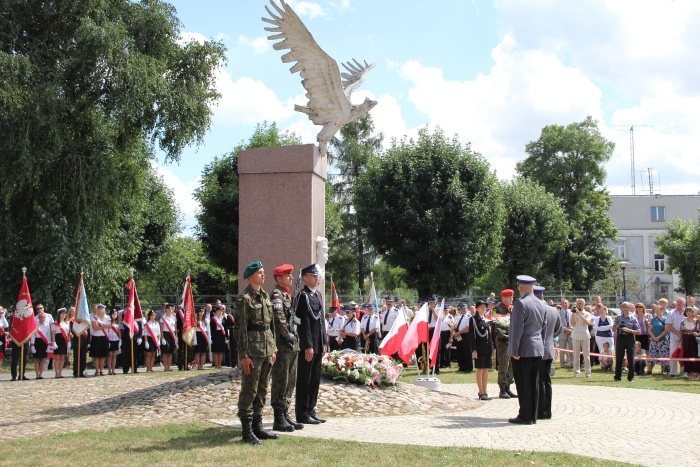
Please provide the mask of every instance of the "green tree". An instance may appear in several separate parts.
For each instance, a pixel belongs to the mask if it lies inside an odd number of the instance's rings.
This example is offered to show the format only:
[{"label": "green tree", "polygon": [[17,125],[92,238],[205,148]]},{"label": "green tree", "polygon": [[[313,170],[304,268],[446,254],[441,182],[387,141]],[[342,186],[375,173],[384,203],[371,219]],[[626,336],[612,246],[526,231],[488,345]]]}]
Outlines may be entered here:
[{"label": "green tree", "polygon": [[239,177],[237,168],[238,154],[244,150],[300,144],[300,138],[293,133],[287,132],[281,133],[274,122],[270,124],[265,122],[257,125],[253,134],[247,142],[242,141],[233,151],[220,158],[216,158],[203,168],[200,186],[194,191],[194,198],[200,203],[200,210],[197,215],[198,224],[195,228],[195,235],[202,243],[207,254],[214,264],[222,268],[229,274],[236,274],[238,262],[239,184]]},{"label": "green tree", "polygon": [[[120,293],[130,266],[148,267],[159,253],[161,240],[171,232],[156,217],[167,212],[149,213],[141,208],[150,200],[156,202],[164,197],[143,187],[158,184],[149,166],[156,149],[162,150],[167,161],[176,161],[187,144],[201,141],[210,124],[212,105],[218,97],[213,79],[215,69],[224,61],[224,46],[215,42],[179,42],[180,24],[171,5],[160,1],[29,0],[5,2],[0,19],[0,172],[0,237],[0,268],[9,272],[28,266],[33,295],[50,305],[71,303],[80,268],[85,266],[88,294],[98,300]],[[0,281],[0,298],[15,300],[19,278],[14,274],[4,274]]]},{"label": "green tree", "polygon": [[503,229],[503,247],[500,263],[496,269],[501,289],[507,285],[512,288],[516,285],[515,278],[518,274],[528,274],[541,280],[545,261],[566,246],[568,237],[566,217],[559,203],[552,194],[546,192],[543,187],[530,179],[517,178],[510,182],[503,184],[503,200],[505,208],[505,221]]},{"label": "green tree", "polygon": [[516,169],[521,176],[536,181],[558,200],[567,216],[569,241],[567,245],[548,260],[544,269],[552,280],[551,286],[555,288],[587,290],[606,275],[606,268],[612,258],[612,251],[604,245],[607,238],[615,238],[617,233],[608,212],[611,201],[610,196],[603,187],[606,175],[603,165],[610,159],[615,145],[600,134],[595,120],[588,116],[584,121],[565,126],[549,125],[543,129],[539,139],[526,144],[527,158],[517,164]]},{"label": "green tree", "polygon": [[[340,174],[333,182],[336,201],[340,206],[342,228],[329,253],[327,269],[334,272],[340,283],[344,283],[347,275],[354,275],[358,290],[363,294],[365,281],[370,267],[376,257],[365,242],[367,227],[359,223],[353,204],[356,182],[359,176],[365,172],[368,161],[377,155],[380,150],[383,138],[382,133],[374,134],[374,126],[370,113],[343,126],[340,131],[340,138],[335,137],[330,141],[329,162],[339,170]],[[348,260],[354,257],[354,263]]]},{"label": "green tree", "polygon": [[499,258],[504,213],[498,181],[481,155],[472,151],[469,145],[462,147],[456,137],[449,141],[439,129],[432,134],[422,128],[416,141],[405,139],[393,144],[383,157],[370,160],[366,173],[358,177],[354,200],[359,222],[367,227],[368,240],[390,264],[403,268],[406,272],[406,282],[423,295],[432,292],[448,295],[461,294],[470,287],[476,278],[494,266],[494,258]]},{"label": "green tree", "polygon": [[668,257],[668,265],[672,271],[676,271],[680,276],[680,287],[675,291],[684,292],[688,295],[694,295],[700,284],[700,220],[697,222],[676,218],[666,223],[667,232],[656,235],[655,241],[659,251]]}]

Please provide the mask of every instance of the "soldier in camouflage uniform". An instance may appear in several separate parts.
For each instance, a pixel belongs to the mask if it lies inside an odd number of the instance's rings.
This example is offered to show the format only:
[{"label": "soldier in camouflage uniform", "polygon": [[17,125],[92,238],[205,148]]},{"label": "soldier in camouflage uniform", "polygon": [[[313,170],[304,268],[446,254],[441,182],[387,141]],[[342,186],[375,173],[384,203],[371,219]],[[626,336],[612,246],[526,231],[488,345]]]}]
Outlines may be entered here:
[{"label": "soldier in camouflage uniform", "polygon": [[260,444],[262,439],[277,439],[277,435],[264,430],[262,424],[262,413],[265,402],[272,366],[275,361],[277,349],[271,327],[273,323],[273,313],[272,304],[268,295],[262,288],[265,279],[263,266],[259,261],[248,264],[242,276],[250,283],[236,299],[236,306],[234,332],[238,346],[242,373],[241,386],[238,403],[238,416],[242,425],[242,438],[246,444]]},{"label": "soldier in camouflage uniform", "polygon": [[[508,346],[509,340],[508,331],[502,329],[494,325],[492,327],[492,333],[496,350],[496,354],[498,366],[498,382],[500,390],[499,394],[499,398],[508,399],[517,397],[517,395],[510,390],[510,385],[514,383],[514,379],[511,361],[508,355]],[[501,302],[494,307],[494,313],[506,315],[511,312],[514,292],[512,289],[506,289],[501,292]]]},{"label": "soldier in camouflage uniform", "polygon": [[293,281],[293,266],[289,264],[284,264],[275,268],[273,272],[277,286],[270,292],[274,315],[274,330],[278,352],[272,370],[271,402],[274,412],[274,419],[273,430],[278,431],[289,432],[303,428],[303,424],[294,422],[290,417],[288,412],[293,392],[296,384],[297,364],[299,346],[295,326],[290,324],[292,308],[291,286]]}]

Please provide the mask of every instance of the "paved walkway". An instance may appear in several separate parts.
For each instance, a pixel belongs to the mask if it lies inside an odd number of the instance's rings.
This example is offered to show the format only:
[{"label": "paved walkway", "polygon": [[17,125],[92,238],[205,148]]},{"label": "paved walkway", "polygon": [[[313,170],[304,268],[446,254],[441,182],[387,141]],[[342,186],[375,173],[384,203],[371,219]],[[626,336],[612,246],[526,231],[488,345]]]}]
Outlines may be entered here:
[{"label": "paved walkway", "polygon": [[[475,409],[458,413],[433,415],[429,414],[355,418],[331,418],[323,425],[309,425],[290,436],[347,439],[347,432],[353,432],[353,441],[436,446],[503,448],[511,450],[565,452],[604,459],[648,465],[696,466],[700,464],[700,455],[696,448],[700,433],[700,395],[635,389],[568,385],[558,386],[554,385],[553,418],[530,426],[508,424],[507,419],[517,414],[517,400],[492,400]],[[476,385],[456,384],[442,386],[443,391],[471,399],[476,399]],[[236,425],[232,420],[214,420],[223,425]],[[490,394],[497,394],[498,386],[489,385]]]}]

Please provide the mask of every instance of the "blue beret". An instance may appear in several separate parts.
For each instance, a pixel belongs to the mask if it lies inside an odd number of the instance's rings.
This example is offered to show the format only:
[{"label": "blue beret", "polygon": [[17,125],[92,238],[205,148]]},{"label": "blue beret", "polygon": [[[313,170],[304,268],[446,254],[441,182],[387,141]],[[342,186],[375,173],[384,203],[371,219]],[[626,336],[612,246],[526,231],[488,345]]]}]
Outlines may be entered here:
[{"label": "blue beret", "polygon": [[543,293],[545,289],[545,287],[537,285],[535,285],[534,288],[534,294],[539,295],[543,295]]},{"label": "blue beret", "polygon": [[306,267],[301,270],[301,275],[308,275],[306,274],[315,275],[319,275],[320,273],[318,266],[316,264],[312,264],[312,265]]},{"label": "blue beret", "polygon": [[536,279],[530,276],[526,275],[518,275],[516,278],[518,282],[518,284],[531,285],[535,283]]},{"label": "blue beret", "polygon": [[246,279],[251,275],[257,271],[263,268],[262,264],[260,261],[257,261],[250,263],[245,269],[243,274],[243,278]]}]

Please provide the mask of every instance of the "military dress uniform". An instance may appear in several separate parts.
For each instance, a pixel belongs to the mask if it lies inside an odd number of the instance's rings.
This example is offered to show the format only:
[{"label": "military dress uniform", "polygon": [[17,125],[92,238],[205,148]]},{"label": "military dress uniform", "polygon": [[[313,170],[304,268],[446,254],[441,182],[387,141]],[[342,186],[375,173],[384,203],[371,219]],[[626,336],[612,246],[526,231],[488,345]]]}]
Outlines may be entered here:
[{"label": "military dress uniform", "polygon": [[[550,370],[556,351],[554,344],[554,337],[560,333],[562,328],[562,324],[558,309],[546,304],[546,328],[543,335],[544,353],[539,372],[539,395],[537,419],[551,419],[552,415],[551,407],[552,403],[552,390]],[[544,291],[543,287],[540,288]]]},{"label": "military dress uniform", "polygon": [[[515,383],[514,378],[512,364],[508,354],[509,336],[508,331],[493,325],[493,334],[494,344],[496,351],[497,368],[498,372],[499,398],[507,399],[518,396],[511,392],[510,385]],[[505,315],[510,314],[510,308],[501,302],[497,304],[494,309],[496,313]]]},{"label": "military dress uniform", "polygon": [[[317,403],[321,373],[321,362],[327,341],[327,334],[325,328],[325,321],[322,297],[320,293],[305,286],[299,296],[296,314],[300,321],[297,328],[299,339],[298,369],[296,387],[295,409],[296,421],[302,423],[318,424],[324,421],[316,416],[315,408]],[[318,267],[312,265],[302,270],[302,275],[309,274],[319,275]],[[313,350],[313,358],[308,362],[305,357],[305,352],[308,348]]]},{"label": "military dress uniform", "polygon": [[299,345],[294,324],[290,325],[292,306],[292,298],[289,292],[280,287],[275,287],[270,294],[274,315],[274,329],[277,352],[276,360],[272,368],[271,402],[274,412],[274,420],[273,429],[277,431],[292,431],[303,428],[303,424],[299,424],[290,419],[288,412],[296,383]]},{"label": "military dress uniform", "polygon": [[[262,288],[258,293],[249,284],[238,296],[236,300],[234,331],[241,359],[248,357],[252,360],[253,365],[248,375],[241,371],[241,386],[239,394],[237,415],[241,421],[244,441],[254,444],[259,443],[259,439],[273,439],[277,436],[269,434],[262,429],[262,415],[270,379],[274,355],[277,349],[271,327],[273,323],[273,314],[272,303],[267,293]],[[249,264],[243,277],[248,278],[255,266]],[[252,264],[260,265],[252,273],[263,267],[257,262]],[[254,436],[250,437],[253,432]]]}]

